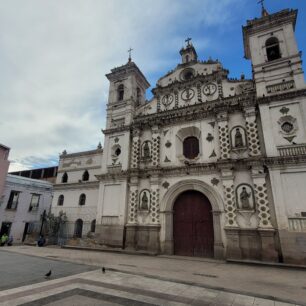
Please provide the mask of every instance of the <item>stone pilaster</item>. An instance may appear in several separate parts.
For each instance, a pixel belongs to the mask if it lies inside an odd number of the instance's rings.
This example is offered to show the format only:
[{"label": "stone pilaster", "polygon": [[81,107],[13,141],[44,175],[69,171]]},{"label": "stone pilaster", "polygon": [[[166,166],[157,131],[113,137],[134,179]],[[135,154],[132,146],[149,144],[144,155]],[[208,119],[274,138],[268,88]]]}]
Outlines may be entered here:
[{"label": "stone pilaster", "polygon": [[249,154],[251,156],[257,156],[261,155],[260,145],[258,133],[258,129],[256,119],[256,111],[254,107],[250,107],[250,108],[245,109],[245,113],[246,127],[248,144]]},{"label": "stone pilaster", "polygon": [[221,175],[223,187],[224,195],[225,212],[226,220],[226,226],[233,227],[238,227],[238,225],[236,219],[237,218],[236,211],[237,210],[235,201],[234,184],[234,178],[233,171],[229,168],[222,168],[221,171]]},{"label": "stone pilaster", "polygon": [[156,176],[150,178],[151,190],[151,202],[150,209],[151,223],[154,224],[160,224],[160,215],[159,196],[159,178]]},{"label": "stone pilaster", "polygon": [[139,167],[140,153],[140,133],[138,130],[134,130],[133,133],[132,145],[132,149],[131,156],[132,154],[131,161],[131,168],[137,168]]},{"label": "stone pilaster", "polygon": [[138,187],[138,178],[131,178],[130,188],[129,193],[128,212],[128,224],[137,224],[137,220],[138,202],[138,192],[139,194]]},{"label": "stone pilaster", "polygon": [[229,159],[230,157],[230,143],[229,134],[228,121],[228,117],[227,113],[221,113],[217,115],[218,128],[219,134],[220,154],[220,159]]},{"label": "stone pilaster", "polygon": [[160,162],[160,132],[158,128],[159,127],[153,127],[152,130],[152,165],[155,166],[159,166]]},{"label": "stone pilaster", "polygon": [[273,227],[271,223],[271,218],[268,197],[267,193],[266,180],[266,175],[262,166],[253,166],[251,174],[255,190],[255,195],[257,211],[258,211],[259,223],[259,228],[266,229],[272,229]]}]

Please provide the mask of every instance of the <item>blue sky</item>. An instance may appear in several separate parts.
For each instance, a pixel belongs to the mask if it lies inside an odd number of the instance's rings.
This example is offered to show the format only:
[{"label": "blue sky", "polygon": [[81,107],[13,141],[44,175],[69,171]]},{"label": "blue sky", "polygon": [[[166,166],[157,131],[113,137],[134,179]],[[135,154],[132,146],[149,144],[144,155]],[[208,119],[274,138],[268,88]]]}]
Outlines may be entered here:
[{"label": "blue sky", "polygon": [[[0,0],[0,105],[1,109],[0,124],[0,142],[10,147],[11,171],[54,165],[58,163],[58,154],[65,149],[71,153],[95,148],[100,140],[104,144],[101,129],[105,127],[105,113],[108,91],[108,82],[105,75],[112,68],[126,63],[128,56],[127,50],[130,46],[134,49],[132,57],[153,87],[159,78],[177,65],[180,60],[179,51],[187,37],[191,37],[201,61],[210,57],[221,60],[224,67],[230,70],[230,77],[240,77],[241,73],[251,78],[251,63],[243,58],[242,25],[246,25],[246,20],[260,16],[261,9],[256,0],[154,0],[86,0],[48,0],[8,1]],[[266,0],[266,9],[271,13],[287,8],[295,8],[299,10],[296,33],[299,50],[306,52],[306,0]]]}]

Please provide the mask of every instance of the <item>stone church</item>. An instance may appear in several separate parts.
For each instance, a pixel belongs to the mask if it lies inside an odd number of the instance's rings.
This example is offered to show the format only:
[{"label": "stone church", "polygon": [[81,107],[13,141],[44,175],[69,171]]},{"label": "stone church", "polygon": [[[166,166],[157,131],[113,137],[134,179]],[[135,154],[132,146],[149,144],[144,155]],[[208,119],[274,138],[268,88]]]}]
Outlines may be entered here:
[{"label": "stone church", "polygon": [[218,60],[201,61],[190,39],[180,51],[181,61],[176,67],[158,80],[151,100],[146,102],[145,93],[150,85],[139,68],[130,58],[127,64],[113,69],[106,76],[110,83],[106,126],[104,130],[104,146],[91,151],[61,155],[52,209],[55,214],[62,210],[66,212],[70,223],[69,236],[84,237],[90,232],[103,245],[168,254],[243,260],[244,259],[306,264],[306,92],[301,56],[295,38],[297,11],[287,9],[270,15],[263,7],[261,18],[249,19],[243,29],[244,55],[252,63],[253,79],[230,79],[227,71]]}]

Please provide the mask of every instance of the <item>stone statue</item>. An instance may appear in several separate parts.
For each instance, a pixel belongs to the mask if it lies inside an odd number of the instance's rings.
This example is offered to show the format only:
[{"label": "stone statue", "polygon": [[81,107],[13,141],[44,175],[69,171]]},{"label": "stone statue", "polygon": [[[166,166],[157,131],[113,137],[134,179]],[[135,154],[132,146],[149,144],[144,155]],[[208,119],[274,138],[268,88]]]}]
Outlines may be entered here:
[{"label": "stone statue", "polygon": [[143,152],[143,154],[144,158],[148,158],[148,160],[151,156],[150,155],[150,148],[148,142],[146,141],[144,145]]},{"label": "stone statue", "polygon": [[143,210],[147,210],[149,209],[148,204],[148,199],[147,194],[148,193],[144,192],[141,200],[141,209]]},{"label": "stone statue", "polygon": [[243,135],[241,133],[239,128],[236,128],[235,139],[235,147],[238,148],[242,147],[244,146],[243,139]]},{"label": "stone statue", "polygon": [[240,198],[241,204],[243,209],[250,209],[251,207],[249,199],[251,195],[251,193],[248,193],[246,189],[246,187],[243,187],[241,192],[240,194]]}]

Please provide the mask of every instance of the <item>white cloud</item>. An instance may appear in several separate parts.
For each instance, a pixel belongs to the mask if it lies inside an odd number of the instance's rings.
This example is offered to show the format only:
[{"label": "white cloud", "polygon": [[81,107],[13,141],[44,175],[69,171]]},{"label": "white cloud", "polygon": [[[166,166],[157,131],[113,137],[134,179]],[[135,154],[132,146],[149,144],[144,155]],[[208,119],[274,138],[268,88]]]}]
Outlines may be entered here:
[{"label": "white cloud", "polygon": [[[221,26],[232,18],[230,8],[244,1],[238,0],[221,0],[217,2],[209,0],[191,0],[187,1],[173,0],[111,0],[64,0],[60,1],[48,0],[29,0],[25,1],[12,0],[0,2],[0,110],[0,141],[11,148],[10,158],[14,161],[10,170],[30,167],[34,164],[52,163],[58,158],[58,153],[65,149],[70,152],[94,148],[102,138],[101,129],[105,124],[105,107],[107,100],[108,82],[104,75],[112,68],[124,64],[127,60],[127,50],[131,45],[134,49],[133,58],[148,78],[159,73],[158,77],[178,63],[177,52],[184,42],[184,38],[200,28]],[[200,50],[211,43],[211,35],[203,35],[203,39],[194,41]],[[150,84],[155,85],[156,79]]]}]

